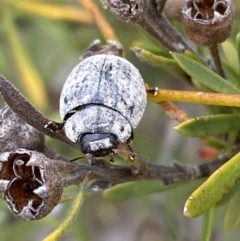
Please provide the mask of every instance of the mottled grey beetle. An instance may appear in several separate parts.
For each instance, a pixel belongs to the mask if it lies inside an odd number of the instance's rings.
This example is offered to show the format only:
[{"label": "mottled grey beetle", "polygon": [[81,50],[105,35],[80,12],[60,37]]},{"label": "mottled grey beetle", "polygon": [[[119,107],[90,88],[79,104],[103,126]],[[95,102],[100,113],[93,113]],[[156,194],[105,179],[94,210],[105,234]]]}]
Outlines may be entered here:
[{"label": "mottled grey beetle", "polygon": [[[91,154],[94,156],[104,156],[113,152],[113,149],[116,149],[119,143],[131,142],[133,136],[132,129],[136,128],[142,117],[146,106],[146,93],[142,77],[137,69],[128,61],[121,57],[112,54],[95,54],[96,55],[87,56],[72,70],[65,83],[62,90],[60,100],[60,116],[64,123],[65,134],[71,141],[80,143],[81,149],[84,154]],[[94,48],[93,44],[90,48]]]}]

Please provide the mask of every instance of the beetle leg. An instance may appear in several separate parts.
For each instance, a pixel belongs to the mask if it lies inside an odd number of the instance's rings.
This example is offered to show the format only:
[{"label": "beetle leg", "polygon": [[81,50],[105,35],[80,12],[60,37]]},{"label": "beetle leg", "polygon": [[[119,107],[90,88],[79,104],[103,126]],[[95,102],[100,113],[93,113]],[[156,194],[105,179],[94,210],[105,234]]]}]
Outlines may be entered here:
[{"label": "beetle leg", "polygon": [[116,153],[112,152],[110,154],[110,159],[109,160],[110,162],[114,162],[114,154]]},{"label": "beetle leg", "polygon": [[154,96],[157,96],[159,90],[158,87],[154,87],[154,88],[149,89],[146,91]]},{"label": "beetle leg", "polygon": [[65,122],[60,123],[52,121],[50,121],[43,127],[46,129],[48,129],[52,132],[58,132],[62,130],[65,123]]},{"label": "beetle leg", "polygon": [[138,173],[142,173],[147,174],[147,163],[146,160],[148,159],[142,156],[136,151],[133,148],[129,143],[122,143],[120,144],[119,144],[116,150],[117,153],[125,160],[129,162],[132,166],[132,172],[137,174]]},{"label": "beetle leg", "polygon": [[130,162],[134,162],[135,158],[135,154],[133,149],[131,145],[129,144],[128,143],[127,147],[130,153],[129,154],[129,158]]}]

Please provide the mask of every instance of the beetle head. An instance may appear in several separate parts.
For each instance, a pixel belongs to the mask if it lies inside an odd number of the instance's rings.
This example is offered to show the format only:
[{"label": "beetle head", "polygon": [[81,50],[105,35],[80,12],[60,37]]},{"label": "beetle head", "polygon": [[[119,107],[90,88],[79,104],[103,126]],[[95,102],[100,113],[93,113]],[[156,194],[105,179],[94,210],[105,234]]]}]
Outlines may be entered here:
[{"label": "beetle head", "polygon": [[119,142],[117,140],[116,136],[112,135],[114,134],[104,133],[96,133],[92,134],[91,133],[87,134],[84,134],[81,138],[80,140],[82,152],[85,154],[91,154],[96,157],[102,157],[107,155],[113,152],[112,149],[115,149],[117,146]]}]

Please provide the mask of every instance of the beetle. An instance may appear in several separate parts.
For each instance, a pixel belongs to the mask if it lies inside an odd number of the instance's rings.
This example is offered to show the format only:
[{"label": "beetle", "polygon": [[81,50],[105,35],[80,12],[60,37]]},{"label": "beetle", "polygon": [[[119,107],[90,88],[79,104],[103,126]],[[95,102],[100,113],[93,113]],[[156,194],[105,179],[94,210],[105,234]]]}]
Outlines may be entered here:
[{"label": "beetle", "polygon": [[[80,148],[84,154],[90,154],[95,157],[102,157],[112,153],[120,143],[130,143],[133,138],[133,129],[136,128],[142,117],[147,103],[147,98],[143,80],[137,68],[132,65],[129,61],[115,54],[117,52],[107,51],[108,54],[104,53],[95,52],[89,56],[86,56],[71,72],[63,86],[60,98],[60,115],[63,122],[64,130],[67,137],[73,142],[80,144]],[[96,47],[93,43],[89,48],[93,49]],[[95,44],[99,44],[97,41]]]}]

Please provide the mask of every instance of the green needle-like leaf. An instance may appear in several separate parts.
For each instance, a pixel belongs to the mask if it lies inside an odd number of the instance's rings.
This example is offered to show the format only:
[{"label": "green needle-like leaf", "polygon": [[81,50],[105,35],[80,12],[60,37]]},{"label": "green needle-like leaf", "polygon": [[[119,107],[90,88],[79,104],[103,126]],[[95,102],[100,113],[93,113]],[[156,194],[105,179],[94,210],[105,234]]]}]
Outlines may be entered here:
[{"label": "green needle-like leaf", "polygon": [[234,230],[239,224],[240,222],[240,207],[239,203],[240,197],[240,189],[238,184],[238,189],[234,197],[230,200],[229,204],[224,221],[224,227],[226,232],[230,232]]},{"label": "green needle-like leaf", "polygon": [[240,177],[240,153],[238,153],[225,164],[212,174],[200,187],[196,189],[188,199],[185,204],[184,211],[184,215],[188,217],[196,217],[203,214],[211,208],[215,207],[222,200],[223,196],[227,195],[231,189],[235,187],[237,181]]},{"label": "green needle-like leaf", "polygon": [[161,192],[168,191],[175,188],[182,187],[190,186],[194,185],[194,187],[202,183],[202,180],[197,180],[189,182],[170,184],[172,185],[165,185],[159,180],[144,180],[142,181],[134,181],[121,184],[119,184],[111,188],[107,189],[103,192],[103,195],[108,199],[115,201],[127,200],[130,199],[144,196],[155,193]]},{"label": "green needle-like leaf", "polygon": [[149,181],[143,181],[129,182],[117,185],[104,191],[103,194],[106,198],[112,200],[117,201],[124,200],[146,195],[150,193],[154,193],[159,192],[165,189],[166,189],[166,185],[165,188],[161,181],[156,180],[152,181],[153,180]]},{"label": "green needle-like leaf", "polygon": [[143,49],[137,48],[134,49],[136,55],[140,61],[147,63],[153,66],[162,68],[164,69],[171,74],[179,78],[185,79],[185,80],[189,78],[186,73],[182,70],[174,59],[168,58],[162,56],[156,55],[150,52]]},{"label": "green needle-like leaf", "polygon": [[175,127],[176,130],[181,134],[185,136],[192,137],[197,137],[214,136],[230,132],[234,130],[240,129],[240,115],[238,114],[219,114],[217,115],[213,115],[205,116],[194,118],[182,123]]},{"label": "green needle-like leaf", "polygon": [[210,89],[216,92],[222,93],[233,94],[240,94],[240,89],[239,89],[218,75],[208,68],[201,64],[182,54],[176,53],[172,53],[173,58],[177,61],[180,67],[189,75],[201,84]]},{"label": "green needle-like leaf", "polygon": [[74,220],[80,209],[83,203],[85,192],[85,186],[88,181],[88,178],[85,178],[79,191],[76,196],[66,217],[61,223],[57,229],[56,229],[43,240],[44,241],[55,241],[59,240],[59,237],[60,239],[66,230],[67,230]]},{"label": "green needle-like leaf", "polygon": [[233,197],[234,199],[235,194],[237,193],[240,187],[240,183],[237,179],[235,186],[229,190],[229,192],[224,195],[223,196],[221,200],[215,205],[215,207],[219,207],[224,205],[228,203]]},{"label": "green needle-like leaf", "polygon": [[209,241],[211,240],[211,236],[213,223],[213,216],[214,210],[210,209],[206,214],[205,212],[202,222],[202,232],[200,241]]},{"label": "green needle-like leaf", "polygon": [[92,23],[93,19],[89,13],[85,10],[70,6],[64,6],[56,5],[52,3],[46,3],[34,1],[35,2],[31,1],[27,0],[28,1],[12,1],[10,2],[13,6],[22,10],[29,14],[33,14],[35,16],[42,16],[48,18],[59,20],[66,20],[79,22],[84,23]]},{"label": "green needle-like leaf", "polygon": [[26,91],[27,95],[32,103],[41,109],[47,106],[48,101],[47,100],[47,96],[45,86],[43,81],[41,75],[35,66],[33,62],[25,45],[24,45],[17,29],[11,15],[4,15],[6,34],[8,41],[10,47],[15,61],[15,68],[17,68],[19,73],[19,78]]},{"label": "green needle-like leaf", "polygon": [[[236,45],[238,58],[238,62],[237,62],[239,66],[240,60],[240,33],[238,33],[236,37]],[[239,69],[239,78],[240,76],[240,67]]]},{"label": "green needle-like leaf", "polygon": [[238,57],[235,46],[229,41],[231,40],[227,40],[221,44],[221,46],[223,50],[226,61],[225,61],[227,69],[228,67],[229,72],[233,74],[234,76],[238,77],[239,71]]}]

